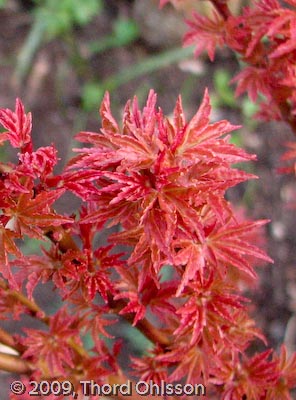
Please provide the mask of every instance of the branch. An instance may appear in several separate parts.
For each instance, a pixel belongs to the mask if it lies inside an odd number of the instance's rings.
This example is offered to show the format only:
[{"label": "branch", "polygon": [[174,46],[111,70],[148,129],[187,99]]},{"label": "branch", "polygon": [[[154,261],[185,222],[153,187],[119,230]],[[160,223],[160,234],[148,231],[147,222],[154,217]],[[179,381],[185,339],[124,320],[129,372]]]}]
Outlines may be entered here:
[{"label": "branch", "polygon": [[[153,325],[145,318],[138,322],[136,328],[148,338],[152,343],[161,345],[163,347],[167,347],[171,344],[171,340],[169,339],[168,335],[164,334],[161,330],[157,328]],[[110,311],[118,315],[121,310],[128,305],[128,302],[121,299],[119,300],[114,300],[109,293],[108,298],[108,306],[110,309]],[[132,324],[134,319],[134,313],[127,313],[122,315],[124,319],[128,322]]]},{"label": "branch", "polygon": [[0,287],[2,287],[9,295],[17,300],[21,303],[29,310],[31,315],[37,318],[43,322],[47,324],[48,324],[49,320],[50,319],[46,316],[45,316],[44,312],[34,301],[30,300],[24,295],[18,291],[9,289],[9,286],[2,280],[0,280]]},{"label": "branch", "polygon": [[275,100],[276,100],[281,112],[283,121],[284,121],[288,124],[289,124],[294,134],[295,136],[296,134],[296,119],[292,112],[290,104],[286,101],[285,102],[277,100],[277,96],[275,96]]},{"label": "branch", "polygon": [[[77,250],[78,248],[71,235],[67,232],[61,227],[52,227],[51,229],[46,231],[45,234],[53,243],[58,244],[59,250],[64,254],[68,249]],[[165,334],[158,329],[153,326],[147,319],[144,319],[138,323],[136,327],[152,342],[161,346],[166,347],[171,344],[171,342],[166,334]],[[123,300],[114,300],[112,296],[109,293],[108,298],[108,305],[112,313],[119,314],[120,310],[127,306],[128,302]],[[131,314],[124,314],[123,317],[128,322],[132,323],[134,316],[131,312]],[[58,230],[60,239],[57,241],[54,234]]]},{"label": "branch", "polygon": [[22,374],[26,374],[31,373],[32,369],[29,363],[22,359],[18,356],[0,352],[0,370],[13,373]]},{"label": "branch", "polygon": [[231,17],[231,13],[227,3],[228,0],[210,0],[210,1],[216,9],[221,16],[222,16],[224,20],[227,20],[230,15]]},{"label": "branch", "polygon": [[0,343],[1,343],[19,352],[23,351],[23,347],[20,344],[16,343],[12,335],[11,335],[7,332],[4,329],[0,328]]}]

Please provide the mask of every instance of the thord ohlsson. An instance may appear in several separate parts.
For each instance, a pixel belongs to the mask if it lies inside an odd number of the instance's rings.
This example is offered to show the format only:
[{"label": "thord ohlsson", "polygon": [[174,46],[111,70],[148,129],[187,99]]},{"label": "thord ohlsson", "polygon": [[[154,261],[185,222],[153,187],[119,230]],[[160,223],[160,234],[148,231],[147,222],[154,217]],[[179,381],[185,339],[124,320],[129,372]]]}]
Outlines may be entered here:
[{"label": "thord ohlsson", "polygon": [[83,394],[87,396],[119,396],[117,395],[126,396],[132,396],[134,390],[138,395],[145,396],[151,395],[160,396],[174,395],[201,396],[206,396],[206,387],[201,384],[182,384],[178,383],[176,384],[168,383],[162,380],[159,384],[155,383],[151,380],[149,382],[139,381],[135,383],[130,380],[122,384],[99,384],[92,380],[84,380],[80,382]]}]

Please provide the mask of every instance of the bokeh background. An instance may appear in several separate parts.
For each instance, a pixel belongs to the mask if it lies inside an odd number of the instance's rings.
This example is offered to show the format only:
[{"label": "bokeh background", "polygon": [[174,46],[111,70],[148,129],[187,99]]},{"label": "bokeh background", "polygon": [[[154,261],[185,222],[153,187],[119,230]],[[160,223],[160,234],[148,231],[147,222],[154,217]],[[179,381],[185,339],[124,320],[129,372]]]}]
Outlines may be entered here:
[{"label": "bokeh background", "polygon": [[[243,127],[233,135],[233,141],[250,152],[257,154],[258,161],[247,167],[248,171],[258,175],[259,179],[239,186],[228,193],[228,197],[239,207],[244,207],[249,218],[272,220],[266,229],[266,246],[268,253],[274,260],[274,264],[260,268],[260,285],[248,294],[254,301],[253,315],[258,325],[265,333],[270,345],[277,348],[285,340],[290,350],[296,347],[296,321],[294,315],[296,300],[296,211],[287,205],[294,197],[296,180],[294,176],[278,175],[277,168],[284,164],[280,159],[286,142],[294,139],[289,127],[281,123],[260,123],[252,117],[257,108],[246,97],[234,98],[234,86],[229,85],[229,81],[239,70],[239,61],[226,49],[219,51],[213,64],[205,56],[194,60],[191,48],[182,48],[182,37],[186,29],[183,19],[184,13],[178,13],[169,4],[160,11],[157,0],[0,0],[0,107],[14,107],[15,98],[20,97],[28,110],[33,112],[33,137],[36,148],[54,143],[59,151],[60,163],[57,171],[63,167],[71,156],[71,147],[78,147],[73,136],[81,130],[98,131],[100,124],[97,111],[105,89],[110,91],[114,115],[119,117],[127,100],[135,95],[143,105],[150,87],[158,93],[158,103],[167,115],[172,112],[177,97],[181,92],[187,119],[191,117],[198,107],[205,88],[209,88],[213,107],[212,120],[227,119],[234,124],[239,124]],[[145,340],[133,330],[125,326],[120,332],[125,342],[126,353],[141,354],[146,345]],[[60,301],[49,286],[36,289],[37,302],[48,312],[53,312]],[[75,197],[58,202],[58,210],[68,212],[77,208],[79,202]],[[0,399],[8,399],[8,381],[12,377],[0,372]],[[23,323],[30,325],[33,321],[6,322],[0,321],[0,325],[12,332],[18,332]],[[16,156],[3,146],[0,150],[1,161],[6,161]],[[35,241],[23,243],[24,251],[30,253],[39,250]],[[203,11],[207,13],[207,2],[200,2]],[[238,8],[245,2],[237,0],[232,4]]]}]

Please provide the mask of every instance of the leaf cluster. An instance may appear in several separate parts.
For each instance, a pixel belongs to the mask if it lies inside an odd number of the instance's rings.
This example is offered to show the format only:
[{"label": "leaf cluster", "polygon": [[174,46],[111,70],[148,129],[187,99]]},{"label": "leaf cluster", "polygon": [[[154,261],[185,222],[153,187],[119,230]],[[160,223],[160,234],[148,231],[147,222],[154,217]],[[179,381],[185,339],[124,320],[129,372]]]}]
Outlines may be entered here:
[{"label": "leaf cluster", "polygon": [[[268,351],[250,358],[246,352],[255,339],[266,340],[248,314],[247,301],[240,289],[240,285],[252,285],[257,279],[255,268],[258,263],[273,261],[257,246],[259,230],[267,221],[248,221],[237,213],[224,197],[228,188],[255,177],[232,166],[239,161],[249,161],[255,158],[231,143],[229,133],[238,128],[227,121],[210,122],[211,107],[207,90],[197,113],[186,122],[181,97],[177,100],[172,119],[167,118],[156,104],[156,94],[151,90],[142,112],[135,97],[124,109],[122,124],[118,124],[111,112],[109,94],[105,95],[100,110],[102,127],[99,132],[80,132],[76,139],[88,145],[75,150],[77,154],[59,176],[54,174],[57,157],[53,145],[34,150],[31,138],[31,114],[26,114],[22,103],[17,99],[15,111],[0,109],[0,122],[6,130],[0,138],[19,150],[17,163],[1,163],[1,230],[0,251],[1,259],[1,319],[18,318],[27,313],[43,323],[44,329],[23,328],[23,336],[16,336],[0,331],[0,339],[18,352],[20,365],[16,368],[15,358],[10,360],[9,370],[24,371],[33,379],[70,379],[78,390],[81,377],[101,383],[121,382],[123,376],[137,376],[142,380],[174,382],[204,383],[210,393],[221,393],[222,397],[237,399],[246,394],[250,400],[282,392],[288,398],[289,389],[295,386],[296,357],[287,358],[283,347],[280,358]],[[117,324],[120,315],[146,336],[152,344],[150,351],[141,357],[131,359],[130,370],[124,373],[118,360],[120,342],[107,331],[108,324]],[[34,292],[37,284],[42,284],[51,281],[63,300],[62,307],[52,315],[48,315],[35,303]],[[61,215],[54,210],[54,202],[68,190],[82,199],[83,203],[77,216]],[[22,254],[15,241],[25,237],[47,240],[52,244],[40,255]],[[110,235],[108,246],[96,246],[95,235],[103,226],[121,226],[120,232]],[[171,265],[172,273],[163,281],[162,274],[167,265]],[[93,344],[90,349],[84,346],[83,337],[91,337]],[[0,366],[7,369],[7,360],[0,355]],[[124,245],[131,250],[119,254],[118,247]],[[114,342],[113,349],[106,345],[106,338]]]},{"label": "leaf cluster", "polygon": [[[0,369],[21,374],[24,380],[70,380],[80,399],[84,398],[79,381],[92,380],[100,384],[122,383],[130,377],[153,382],[204,384],[209,397],[233,400],[291,399],[290,390],[296,387],[296,354],[288,355],[284,345],[278,353],[268,350],[252,355],[251,348],[257,339],[267,345],[266,340],[251,317],[244,289],[252,287],[258,280],[257,269],[261,264],[272,261],[259,246],[266,220],[250,221],[225,199],[228,188],[257,177],[237,168],[237,163],[253,161],[257,158],[231,143],[231,133],[239,128],[224,120],[212,123],[210,119],[211,107],[207,89],[195,115],[187,122],[180,95],[169,119],[157,105],[157,95],[152,89],[142,110],[136,97],[126,103],[120,124],[112,115],[109,93],[105,94],[100,108],[101,126],[98,132],[82,131],[75,138],[84,145],[73,150],[76,154],[60,174],[55,174],[57,151],[53,145],[34,149],[31,135],[32,118],[18,98],[14,110],[0,108],[0,122],[5,130],[0,137],[0,144],[6,143],[17,150],[17,162],[0,163],[0,319],[20,319],[27,314],[42,324],[40,330],[23,326],[21,335],[13,335],[0,328],[0,341],[17,352],[13,357],[0,352]],[[275,0],[260,0],[253,9],[245,8],[241,16],[235,17],[230,13],[225,0],[212,0],[216,9],[211,19],[194,13],[185,42],[196,44],[196,55],[205,49],[213,60],[217,46],[226,45],[234,49],[248,66],[236,79],[238,83],[237,95],[246,89],[253,100],[261,92],[270,103],[267,112],[262,104],[261,114],[287,120],[293,127],[294,94],[293,90],[294,34],[294,0],[285,1],[292,7],[285,9]],[[152,343],[146,354],[130,357],[128,369],[124,370],[119,360],[121,341],[110,333],[108,325],[118,326],[122,317]],[[49,281],[63,301],[61,307],[52,314],[47,314],[35,301],[35,288]],[[55,201],[68,192],[73,193],[83,201],[76,215],[61,214],[55,210]],[[28,236],[40,241],[40,254],[24,254],[17,244]],[[96,233],[114,226],[119,226],[118,232],[109,235],[107,246],[97,245]],[[88,12],[76,16],[76,11],[68,14],[74,22],[82,23],[90,17]],[[293,157],[293,146],[286,158]],[[174,1],[178,7],[183,0]],[[160,1],[161,7],[169,1]],[[63,4],[72,7],[70,1]]]}]

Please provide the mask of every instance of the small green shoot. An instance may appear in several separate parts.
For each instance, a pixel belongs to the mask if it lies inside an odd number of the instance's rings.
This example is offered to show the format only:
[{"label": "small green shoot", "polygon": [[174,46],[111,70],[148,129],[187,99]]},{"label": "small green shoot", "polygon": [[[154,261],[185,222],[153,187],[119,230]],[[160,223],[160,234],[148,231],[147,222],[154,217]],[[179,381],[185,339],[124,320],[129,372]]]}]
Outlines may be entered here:
[{"label": "small green shoot", "polygon": [[109,35],[99,39],[91,42],[88,47],[90,54],[95,54],[100,53],[109,49],[128,45],[134,41],[139,37],[139,30],[138,26],[135,21],[130,19],[120,18],[115,21],[113,28],[113,32]]}]

